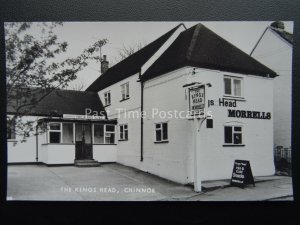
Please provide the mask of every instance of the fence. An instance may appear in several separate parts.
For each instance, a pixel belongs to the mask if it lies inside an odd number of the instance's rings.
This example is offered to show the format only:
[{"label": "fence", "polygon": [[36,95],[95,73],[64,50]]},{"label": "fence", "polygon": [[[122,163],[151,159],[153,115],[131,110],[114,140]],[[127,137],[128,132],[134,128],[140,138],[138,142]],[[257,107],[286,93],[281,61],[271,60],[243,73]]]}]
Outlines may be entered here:
[{"label": "fence", "polygon": [[274,150],[274,160],[276,169],[276,173],[282,175],[287,175],[291,176],[292,174],[292,167],[291,152],[291,148],[285,148],[281,146],[277,146]]}]

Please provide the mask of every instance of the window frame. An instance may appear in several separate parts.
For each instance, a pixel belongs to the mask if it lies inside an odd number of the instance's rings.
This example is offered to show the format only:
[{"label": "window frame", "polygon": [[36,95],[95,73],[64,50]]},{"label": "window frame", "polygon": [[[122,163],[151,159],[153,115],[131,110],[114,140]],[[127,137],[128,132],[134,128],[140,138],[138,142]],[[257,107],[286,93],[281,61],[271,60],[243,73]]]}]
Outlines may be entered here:
[{"label": "window frame", "polygon": [[[227,97],[238,98],[244,98],[244,81],[243,77],[232,76],[228,75],[224,75],[223,80],[223,95]],[[240,89],[241,95],[235,95],[234,81],[236,80],[240,81]],[[225,80],[226,79],[230,79],[230,94],[226,93]]]},{"label": "window frame", "polygon": [[[228,146],[234,147],[232,146],[245,146],[243,136],[244,126],[242,125],[235,125],[225,124],[224,127],[223,131],[224,133],[224,137],[223,142],[224,142],[223,146],[225,147]],[[226,140],[226,136],[225,129],[227,127],[231,127],[231,141],[230,143],[226,143],[225,140]],[[235,140],[234,135],[236,134],[241,134],[241,143],[237,144],[234,143],[234,138]],[[237,127],[242,129],[239,131],[235,131],[236,126]]]},{"label": "window frame", "polygon": [[[62,123],[60,122],[49,122],[47,128],[47,143],[50,144],[62,144],[63,135],[62,134],[63,130],[62,132]],[[51,143],[50,140],[50,133],[53,133],[51,132],[60,133],[60,141],[57,143]],[[51,124],[58,124],[60,125],[60,129],[58,130],[51,130]]]},{"label": "window frame", "polygon": [[[119,101],[123,101],[126,100],[130,98],[129,87],[129,81],[125,83],[124,82],[121,86],[120,84],[121,90],[121,100]],[[123,96],[123,92],[124,90],[124,94]]]},{"label": "window frame", "polygon": [[105,103],[104,107],[112,105],[111,104],[111,93],[109,89],[108,91],[104,92],[104,105]]},{"label": "window frame", "polygon": [[[128,127],[128,123],[124,124],[120,124],[119,127],[119,141],[128,141],[129,137]],[[125,131],[127,131],[127,139],[125,136]],[[121,133],[121,127],[123,127],[123,131]],[[121,137],[121,134],[123,134],[123,137]],[[125,127],[126,125],[126,129]]]},{"label": "window frame", "polygon": [[[169,137],[168,126],[168,122],[158,122],[160,123],[155,123],[154,126],[155,126],[154,129],[155,127],[154,134],[154,143],[167,143],[169,142],[169,138],[168,137]],[[167,139],[164,139],[164,134],[163,136],[164,132],[163,124],[166,124],[167,125]],[[159,131],[161,131],[160,138],[161,136],[161,140],[157,140],[157,131],[161,130]],[[158,127],[157,129],[157,125],[160,125],[159,129]]]},{"label": "window frame", "polygon": [[[15,121],[10,121],[13,123],[7,123],[7,141],[16,141],[16,126]],[[9,130],[9,134],[8,136],[8,132]],[[10,134],[10,139],[9,137]]]},{"label": "window frame", "polygon": [[[104,144],[109,144],[107,145],[111,144],[112,145],[116,143],[116,126],[112,124],[108,124],[104,124]],[[106,135],[108,134],[114,134],[114,142],[112,143],[106,143]],[[114,127],[114,131],[107,131],[107,125],[109,126],[113,126]]]}]

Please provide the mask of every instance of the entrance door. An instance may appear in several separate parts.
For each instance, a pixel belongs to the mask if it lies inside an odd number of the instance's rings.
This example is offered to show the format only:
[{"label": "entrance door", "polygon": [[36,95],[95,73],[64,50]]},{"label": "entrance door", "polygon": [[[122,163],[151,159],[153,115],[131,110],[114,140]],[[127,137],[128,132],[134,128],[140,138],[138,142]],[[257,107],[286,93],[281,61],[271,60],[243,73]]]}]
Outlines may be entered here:
[{"label": "entrance door", "polygon": [[75,124],[75,139],[76,143],[75,150],[75,158],[76,160],[93,159],[92,132],[92,128],[91,124]]}]

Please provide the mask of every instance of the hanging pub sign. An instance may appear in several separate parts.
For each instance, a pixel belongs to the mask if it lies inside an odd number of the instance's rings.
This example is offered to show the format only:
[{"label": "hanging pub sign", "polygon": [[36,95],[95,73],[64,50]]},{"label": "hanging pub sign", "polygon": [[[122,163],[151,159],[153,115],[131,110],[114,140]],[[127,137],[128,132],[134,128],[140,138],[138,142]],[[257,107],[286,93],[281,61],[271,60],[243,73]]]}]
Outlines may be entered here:
[{"label": "hanging pub sign", "polygon": [[248,184],[253,184],[254,187],[255,185],[254,180],[251,169],[250,164],[250,162],[245,160],[235,160],[232,174],[231,183],[232,186],[237,186],[243,188]]},{"label": "hanging pub sign", "polygon": [[204,110],[205,104],[205,86],[198,86],[189,89],[189,110],[191,115],[195,115],[202,114]]}]

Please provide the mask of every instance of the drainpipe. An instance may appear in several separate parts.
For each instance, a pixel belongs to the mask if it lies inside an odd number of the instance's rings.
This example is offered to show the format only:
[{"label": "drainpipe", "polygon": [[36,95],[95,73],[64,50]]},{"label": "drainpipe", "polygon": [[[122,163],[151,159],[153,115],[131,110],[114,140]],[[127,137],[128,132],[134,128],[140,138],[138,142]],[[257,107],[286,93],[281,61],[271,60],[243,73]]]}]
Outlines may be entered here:
[{"label": "drainpipe", "polygon": [[37,123],[36,130],[36,162],[38,162],[38,125]]},{"label": "drainpipe", "polygon": [[141,132],[140,130],[141,136],[141,156],[140,161],[143,162],[143,127],[144,123],[143,118],[143,111],[144,105],[143,100],[144,88],[144,84],[142,80],[141,79],[141,69],[139,72],[139,78],[141,85]]}]

